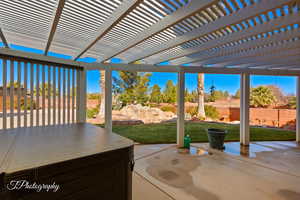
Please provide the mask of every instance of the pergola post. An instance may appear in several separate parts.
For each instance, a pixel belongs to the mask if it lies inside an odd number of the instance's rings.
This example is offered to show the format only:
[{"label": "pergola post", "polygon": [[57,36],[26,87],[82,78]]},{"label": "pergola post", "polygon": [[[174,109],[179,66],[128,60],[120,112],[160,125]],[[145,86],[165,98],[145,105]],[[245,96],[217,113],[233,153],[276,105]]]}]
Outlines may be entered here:
[{"label": "pergola post", "polygon": [[296,94],[296,99],[297,97],[296,102],[297,102],[296,105],[296,140],[299,144],[300,142],[300,76],[297,76],[297,80],[296,84],[297,82],[296,91],[297,89]]},{"label": "pergola post", "polygon": [[250,78],[248,73],[243,73],[241,74],[240,87],[240,144],[243,145],[248,146],[249,144],[250,138],[249,119],[249,107],[250,87]]},{"label": "pergola post", "polygon": [[185,115],[184,106],[184,100],[185,82],[185,73],[181,71],[179,72],[178,72],[177,97],[177,143],[178,147],[183,147],[184,141],[184,119]]},{"label": "pergola post", "polygon": [[105,126],[106,130],[110,133],[112,132],[112,73],[111,69],[106,69],[105,72]]},{"label": "pergola post", "polygon": [[87,92],[86,79],[86,70],[80,70],[79,72],[78,70],[77,85],[77,103],[78,101],[77,110],[77,114],[76,112],[77,118],[77,122],[82,123],[86,122],[86,96]]}]

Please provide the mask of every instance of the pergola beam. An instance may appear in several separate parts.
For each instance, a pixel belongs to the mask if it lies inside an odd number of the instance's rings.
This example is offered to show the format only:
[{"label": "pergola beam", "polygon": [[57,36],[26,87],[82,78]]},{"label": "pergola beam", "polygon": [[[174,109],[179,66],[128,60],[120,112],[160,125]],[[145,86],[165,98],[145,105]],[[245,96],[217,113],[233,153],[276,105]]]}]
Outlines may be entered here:
[{"label": "pergola beam", "polygon": [[181,8],[169,15],[160,20],[159,22],[154,24],[150,27],[145,30],[130,41],[125,41],[127,42],[120,46],[122,47],[109,52],[106,52],[104,57],[98,60],[98,62],[106,61],[107,60],[116,56],[137,45],[151,37],[156,34],[168,28],[182,20],[211,5],[217,2],[216,0],[202,0],[200,1],[192,1],[187,5],[186,6]]},{"label": "pergola beam", "polygon": [[49,50],[55,34],[57,27],[58,24],[64,7],[65,3],[66,0],[58,0],[56,9],[55,10],[54,14],[50,27],[50,31],[49,31],[47,43],[45,48],[44,55],[47,55]]},{"label": "pergola beam", "polygon": [[246,7],[230,15],[224,16],[214,21],[193,30],[181,36],[179,36],[173,39],[161,44],[161,45],[152,49],[146,50],[148,51],[143,51],[130,60],[125,60],[130,63],[146,58],[159,53],[163,51],[180,45],[184,43],[198,38],[205,35],[213,32],[220,29],[240,22],[256,15],[281,6],[290,2],[292,2],[295,0],[275,0],[277,1],[271,0],[262,0],[262,1]]},{"label": "pergola beam", "polygon": [[299,74],[299,72],[296,72],[291,70],[281,69],[283,70],[278,69],[276,70],[260,69],[240,68],[229,68],[225,67],[219,68],[212,67],[194,66],[189,66],[187,67],[183,67],[183,71],[186,73],[198,73],[217,74],[236,74],[247,73],[253,75],[267,75],[278,76],[276,75],[283,76],[295,76]]},{"label": "pergola beam", "polygon": [[292,76],[299,75],[299,72],[290,70],[279,70],[253,69],[240,69],[221,67],[223,68],[205,67],[200,65],[188,66],[169,65],[161,66],[152,65],[136,64],[120,64],[98,63],[91,63],[81,62],[63,59],[50,56],[46,56],[38,54],[19,51],[9,49],[5,48],[0,48],[0,58],[12,59],[16,60],[25,61],[33,61],[41,63],[50,64],[54,64],[57,66],[68,66],[78,68],[83,68],[87,70],[104,70],[106,69],[126,71],[154,72],[178,72],[182,70],[187,73],[200,73],[223,74],[235,74],[246,73],[260,75],[271,75]]},{"label": "pergola beam", "polygon": [[143,1],[141,0],[128,0],[126,1],[125,1],[117,8],[115,12],[113,12],[109,18],[105,21],[95,35],[95,38],[90,41],[86,44],[84,48],[83,48],[74,56],[74,60],[76,60],[79,58],[92,47],[102,38],[122,20],[127,15]]},{"label": "pergola beam", "polygon": [[300,70],[300,61],[296,63],[293,63],[285,65],[281,64],[283,65],[276,66],[272,65],[274,66],[269,66],[264,69],[287,69],[291,70],[299,68]]},{"label": "pergola beam", "polygon": [[0,29],[0,37],[3,43],[6,48],[9,48],[9,46],[5,36],[1,28]]}]

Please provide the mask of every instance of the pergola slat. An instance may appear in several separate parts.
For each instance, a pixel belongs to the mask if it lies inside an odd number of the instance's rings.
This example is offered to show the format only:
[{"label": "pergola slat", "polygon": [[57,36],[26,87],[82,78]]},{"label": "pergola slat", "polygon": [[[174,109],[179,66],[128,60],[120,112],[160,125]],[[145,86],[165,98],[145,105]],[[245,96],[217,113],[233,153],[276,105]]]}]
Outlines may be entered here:
[{"label": "pergola slat", "polygon": [[280,67],[280,69],[285,69],[289,70],[290,69],[290,65],[293,69],[295,65],[298,66],[300,65],[299,63],[300,63],[299,55],[295,55],[291,56],[285,57],[286,60],[275,59],[276,57],[277,56],[269,57],[266,59],[263,57],[260,59],[255,60],[253,59],[244,60],[230,63],[229,65],[226,63],[219,64],[211,68],[214,68],[232,67],[236,68],[250,68],[254,69],[259,68],[270,69],[275,68],[275,69]]},{"label": "pergola slat", "polygon": [[232,65],[250,63],[254,63],[260,61],[267,61],[267,62],[276,64],[277,63],[288,63],[291,61],[286,59],[287,58],[292,58],[294,57],[300,59],[299,57],[300,55],[300,47],[293,49],[288,49],[284,51],[272,52],[271,50],[270,52],[259,55],[251,56],[234,60],[235,61],[223,63],[223,65]]},{"label": "pergola slat", "polygon": [[263,0],[258,3],[251,5],[236,12],[230,15],[225,16],[205,25],[183,35],[179,36],[174,39],[168,41],[153,49],[148,49],[147,51],[143,51],[135,56],[131,59],[125,61],[130,63],[139,60],[146,58],[163,51],[177,46],[189,41],[200,37],[230,25],[235,24],[247,19],[256,15],[267,11],[273,9],[277,8],[294,0],[275,0],[277,1],[271,0]]},{"label": "pergola slat", "polygon": [[179,9],[173,13],[167,16],[157,23],[153,25],[144,31],[143,33],[139,34],[132,40],[121,46],[123,47],[119,49],[114,49],[113,51],[109,52],[105,52],[105,55],[102,60],[98,60],[99,62],[101,61],[105,61],[131,48],[144,41],[154,35],[160,32],[177,23],[183,19],[188,17],[192,15],[198,11],[216,2],[217,1],[207,0],[203,0],[199,1],[192,1],[186,6]]},{"label": "pergola slat", "polygon": [[258,25],[252,28],[247,29],[241,32],[237,32],[218,38],[219,39],[209,41],[200,46],[193,48],[187,49],[183,51],[179,54],[173,57],[169,57],[167,58],[165,57],[155,61],[158,63],[166,60],[175,59],[170,63],[177,64],[182,64],[192,62],[195,60],[192,58],[186,57],[186,60],[184,60],[180,62],[176,62],[176,59],[180,58],[185,56],[192,55],[199,52],[200,55],[202,50],[203,51],[216,47],[245,38],[277,29],[288,24],[293,24],[299,22],[300,22],[299,17],[300,17],[299,13],[291,15],[275,19],[271,22],[263,24]]},{"label": "pergola slat", "polygon": [[[300,36],[300,29],[296,29],[285,32],[281,32],[277,34],[273,35],[269,37],[256,39],[255,41],[251,41],[245,42],[241,44],[230,47],[223,48],[220,50],[215,52],[205,51],[195,54],[193,54],[193,57],[185,57],[187,58],[176,62],[176,59],[175,61],[169,63],[176,64],[182,64],[196,61],[202,59],[221,56],[225,54],[230,54],[230,52],[237,52],[244,49],[248,49],[273,43],[279,41],[285,40],[293,38],[298,37]],[[206,47],[202,47],[200,48],[204,48]]]},{"label": "pergola slat", "polygon": [[88,42],[86,46],[78,52],[78,54],[74,56],[74,60],[76,60],[79,58],[87,51],[93,46],[106,34],[116,25],[130,12],[136,7],[137,7],[142,0],[127,0],[120,5],[115,12],[112,13],[112,14],[107,20],[100,28],[97,32],[95,38]]},{"label": "pergola slat", "polygon": [[295,48],[299,48],[300,42],[299,40],[291,42],[286,42],[287,44],[276,45],[263,48],[259,48],[252,50],[250,50],[243,52],[231,55],[217,57],[213,57],[209,59],[204,59],[200,61],[195,62],[195,63],[203,65],[210,64],[214,64],[227,62],[236,60],[241,59],[244,57],[249,57],[253,56],[253,57],[257,56],[261,56],[266,54],[275,52],[282,51]]}]

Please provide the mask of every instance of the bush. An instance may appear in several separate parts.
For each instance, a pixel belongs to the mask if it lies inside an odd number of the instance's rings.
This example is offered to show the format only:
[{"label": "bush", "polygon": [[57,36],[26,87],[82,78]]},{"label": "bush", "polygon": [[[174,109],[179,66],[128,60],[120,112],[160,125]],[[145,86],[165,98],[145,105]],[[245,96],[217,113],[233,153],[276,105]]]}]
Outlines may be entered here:
[{"label": "bush", "polygon": [[214,106],[209,105],[205,105],[205,111],[206,117],[208,117],[212,119],[217,119],[219,118],[219,114],[217,110]]},{"label": "bush", "polygon": [[191,107],[187,107],[186,112],[187,113],[191,115],[191,117],[197,116],[198,114],[198,106],[189,106]]},{"label": "bush", "polygon": [[91,94],[87,94],[87,98],[90,100],[99,100],[101,95],[96,93],[89,93]]},{"label": "bush", "polygon": [[288,107],[290,109],[296,109],[296,97],[291,97],[289,98]]},{"label": "bush", "polygon": [[160,109],[165,112],[171,112],[176,113],[176,107],[172,105],[164,105],[166,106],[162,106]]},{"label": "bush", "polygon": [[259,86],[255,88],[253,88],[251,89],[250,98],[250,105],[253,107],[260,107],[265,108],[271,105],[277,101],[277,100],[273,93],[271,89],[265,86]]},{"label": "bush", "polygon": [[87,118],[90,118],[88,119],[93,118],[94,118],[96,114],[97,115],[99,111],[99,108],[98,107],[96,108],[87,109],[87,113],[85,114],[87,114]]},{"label": "bush", "polygon": [[[24,99],[21,99],[20,102],[20,106],[21,110],[25,110],[25,103]],[[27,98],[27,106],[26,110],[30,110],[31,108],[30,107],[30,103],[31,99],[29,98]],[[37,109],[37,104],[35,100],[34,99],[32,103],[33,109]]]}]

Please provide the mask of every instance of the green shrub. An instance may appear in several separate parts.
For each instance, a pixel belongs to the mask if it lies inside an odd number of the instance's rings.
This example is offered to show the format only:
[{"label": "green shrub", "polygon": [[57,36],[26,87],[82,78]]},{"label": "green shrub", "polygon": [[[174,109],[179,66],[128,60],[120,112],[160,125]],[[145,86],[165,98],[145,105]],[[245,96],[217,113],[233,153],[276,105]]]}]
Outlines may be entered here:
[{"label": "green shrub", "polygon": [[191,107],[187,107],[186,112],[187,113],[188,113],[193,117],[198,115],[198,106],[189,106]]},{"label": "green shrub", "polygon": [[[30,100],[31,102],[30,98],[27,98],[27,108],[25,108],[25,103],[24,99],[21,99],[20,102],[20,106],[21,110],[26,110],[24,109],[29,110],[31,109],[30,106]],[[36,109],[37,108],[37,104],[35,100],[34,99],[32,103],[33,109]]]},{"label": "green shrub", "polygon": [[166,106],[162,106],[160,109],[165,112],[171,112],[176,113],[176,107],[172,105],[164,105]]},{"label": "green shrub", "polygon": [[296,97],[290,97],[288,103],[288,108],[291,109],[296,109]]},{"label": "green shrub", "polygon": [[87,93],[87,98],[90,100],[99,100],[101,95],[97,93],[89,93],[88,95]]},{"label": "green shrub", "polygon": [[205,111],[206,117],[208,117],[212,119],[217,119],[219,118],[219,114],[217,110],[214,106],[209,105],[205,105]]},{"label": "green shrub", "polygon": [[98,106],[97,108],[95,108],[87,109],[87,118],[89,118],[89,119],[94,117],[94,116],[98,114],[99,110]]}]

